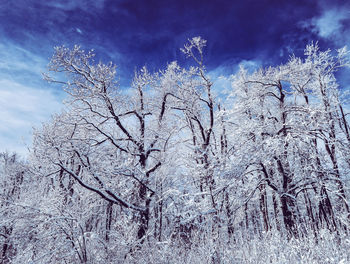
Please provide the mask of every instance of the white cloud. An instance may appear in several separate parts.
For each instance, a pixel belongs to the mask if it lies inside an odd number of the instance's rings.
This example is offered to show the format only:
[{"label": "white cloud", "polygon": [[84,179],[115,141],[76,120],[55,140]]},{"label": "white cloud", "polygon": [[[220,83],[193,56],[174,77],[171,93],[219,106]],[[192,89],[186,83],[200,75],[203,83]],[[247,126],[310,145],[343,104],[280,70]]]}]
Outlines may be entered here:
[{"label": "white cloud", "polygon": [[5,39],[0,39],[0,79],[9,79],[17,82],[21,82],[27,85],[30,83],[32,85],[38,85],[38,83],[42,82],[42,72],[44,72],[48,60],[32,52]]},{"label": "white cloud", "polygon": [[335,7],[332,8],[323,8],[323,12],[320,16],[312,18],[311,20],[305,21],[300,22],[300,27],[308,29],[315,33],[322,38],[335,40],[342,39],[343,31],[348,29],[344,28],[343,22],[350,19],[350,12],[347,8]]},{"label": "white cloud", "polygon": [[47,83],[43,81],[41,73],[45,70],[46,65],[49,60],[22,47],[4,38],[0,40],[0,139],[0,151],[15,151],[23,155],[27,154],[27,148],[31,143],[32,126],[38,126],[43,122],[47,121],[50,116],[61,109],[61,102],[63,98],[63,93],[54,89],[43,89],[43,87],[48,87]]},{"label": "white cloud", "polygon": [[0,135],[0,151],[8,150],[11,151],[16,151],[23,155],[27,154],[26,145],[30,145],[31,141],[32,126],[39,126],[42,122],[47,121],[52,114],[59,111],[62,107],[61,100],[58,96],[54,95],[52,91],[32,88],[15,82],[11,80],[3,79],[0,82]]},{"label": "white cloud", "polygon": [[250,72],[252,72],[260,68],[261,66],[261,61],[257,60],[243,60],[235,64],[222,65],[208,72],[209,78],[210,76],[212,83],[213,81],[213,92],[217,95],[219,99],[224,97],[225,93],[226,94],[232,89],[231,84],[232,81],[231,76],[236,73],[239,69],[240,66],[242,66]]},{"label": "white cloud", "polygon": [[345,10],[335,9],[331,9],[329,10],[325,10],[321,16],[315,19],[314,20],[313,22],[318,33],[320,37],[327,38],[334,36],[332,35],[339,34],[343,28],[342,21],[346,20],[350,18],[350,12]]},{"label": "white cloud", "polygon": [[233,73],[232,71],[232,67],[228,67],[222,65],[208,72],[208,74],[210,78],[213,83],[212,89],[215,95],[219,96],[219,100],[229,89],[230,91],[231,83],[230,78],[229,76]]},{"label": "white cloud", "polygon": [[242,66],[250,72],[256,71],[256,70],[260,68],[262,64],[261,61],[257,60],[243,60],[237,65]]}]

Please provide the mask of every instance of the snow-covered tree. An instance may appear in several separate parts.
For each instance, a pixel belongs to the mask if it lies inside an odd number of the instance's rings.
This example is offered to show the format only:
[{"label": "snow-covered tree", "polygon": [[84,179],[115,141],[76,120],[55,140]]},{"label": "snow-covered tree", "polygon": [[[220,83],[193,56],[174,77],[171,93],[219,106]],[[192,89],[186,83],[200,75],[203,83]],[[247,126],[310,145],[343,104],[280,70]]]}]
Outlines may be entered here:
[{"label": "snow-covered tree", "polygon": [[26,162],[20,161],[16,155],[1,154],[0,175],[0,231],[1,263],[184,263],[199,263],[299,262],[326,262],[345,263],[350,260],[348,256],[349,215],[350,129],[348,122],[347,94],[339,86],[336,79],[337,70],[349,65],[347,49],[321,51],[317,44],[307,45],[303,59],[292,55],[287,63],[250,72],[243,68],[231,76],[232,86],[226,97],[216,95],[213,86],[215,80],[210,78],[205,65],[205,40],[197,36],[189,40],[181,51],[193,62],[193,66],[183,67],[176,62],[169,63],[165,68],[151,74],[145,66],[136,72],[129,88],[119,86],[116,66],[111,63],[94,62],[94,52],[86,52],[76,45],[73,49],[57,47],[44,77],[49,81],[60,84],[67,94],[64,110],[34,132],[32,149]]}]

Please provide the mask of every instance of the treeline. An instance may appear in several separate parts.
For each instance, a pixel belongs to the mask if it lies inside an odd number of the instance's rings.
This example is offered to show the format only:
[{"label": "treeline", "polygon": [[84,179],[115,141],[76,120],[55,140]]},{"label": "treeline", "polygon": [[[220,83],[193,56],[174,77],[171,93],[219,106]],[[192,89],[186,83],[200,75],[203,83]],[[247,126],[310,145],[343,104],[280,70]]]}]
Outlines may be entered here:
[{"label": "treeline", "polygon": [[[66,109],[34,132],[32,148],[27,162],[19,161],[15,155],[3,154],[1,158],[0,205],[1,214],[0,231],[1,263],[120,263],[124,262],[161,263],[223,263],[248,262],[255,257],[257,262],[264,261],[256,247],[251,247],[250,241],[270,241],[271,246],[286,245],[286,261],[302,261],[304,249],[294,249],[304,243],[309,253],[307,261],[332,262],[320,256],[325,253],[335,255],[333,261],[350,261],[345,251],[349,225],[349,197],[350,137],[346,105],[348,97],[334,76],[338,70],[349,65],[347,49],[343,48],[334,53],[320,50],[316,43],[306,46],[304,58],[292,57],[283,65],[258,70],[252,73],[243,68],[230,78],[233,87],[223,95],[215,88],[205,68],[203,51],[206,41],[198,37],[190,40],[181,51],[195,63],[192,67],[184,68],[173,62],[160,72],[150,73],[144,66],[135,76],[129,89],[121,89],[118,84],[115,65],[94,62],[94,54],[76,46],[72,49],[57,47],[49,66],[49,72],[44,76],[48,81],[61,84],[67,94]],[[271,250],[265,248],[269,262],[279,261]]]}]

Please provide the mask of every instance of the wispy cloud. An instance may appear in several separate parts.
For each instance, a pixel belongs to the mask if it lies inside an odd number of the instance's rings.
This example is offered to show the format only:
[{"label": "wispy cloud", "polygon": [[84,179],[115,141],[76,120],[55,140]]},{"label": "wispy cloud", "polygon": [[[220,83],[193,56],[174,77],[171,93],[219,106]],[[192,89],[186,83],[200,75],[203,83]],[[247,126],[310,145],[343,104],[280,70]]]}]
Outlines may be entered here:
[{"label": "wispy cloud", "polygon": [[80,9],[89,12],[95,12],[97,8],[99,10],[103,9],[105,2],[105,0],[74,0],[76,1],[68,0],[62,0],[58,2],[59,1],[53,0],[47,0],[45,1],[40,1],[41,4],[54,8],[61,9],[65,11],[72,11],[76,9]]},{"label": "wispy cloud", "polygon": [[18,81],[22,80],[22,82],[28,84],[28,82],[37,81],[41,81],[41,74],[45,69],[48,59],[45,59],[38,55],[33,53],[26,49],[9,41],[2,39],[0,42],[0,78],[16,79]]},{"label": "wispy cloud", "polygon": [[346,38],[345,34],[349,32],[346,24],[350,19],[350,9],[343,6],[336,6],[330,7],[326,6],[328,7],[323,7],[320,15],[305,21],[302,21],[298,24],[303,28],[309,30],[317,35],[322,38],[328,40],[335,42],[343,42]]},{"label": "wispy cloud", "polygon": [[12,151],[14,150],[22,154],[26,154],[26,145],[30,145],[31,141],[32,126],[38,126],[43,122],[49,119],[52,114],[59,111],[62,107],[61,98],[54,94],[53,91],[34,88],[17,83],[11,80],[4,79],[0,81],[0,134],[0,141],[1,151],[8,150]]},{"label": "wispy cloud", "polygon": [[2,39],[0,42],[0,140],[0,151],[8,150],[17,152],[23,155],[27,153],[26,149],[31,143],[32,126],[39,126],[42,122],[47,121],[53,113],[60,111],[62,104],[63,94],[53,88],[48,88],[48,84],[43,81],[41,73],[45,71],[48,60],[39,55],[32,52],[23,47],[11,42],[10,40]]},{"label": "wispy cloud", "polygon": [[343,30],[343,26],[342,22],[350,18],[350,11],[346,10],[343,10],[335,8],[330,10],[325,10],[321,16],[313,20],[313,23],[315,27],[315,29],[319,35],[320,36],[324,38],[329,38],[339,34]]},{"label": "wispy cloud", "polygon": [[76,28],[77,33],[82,34],[83,34],[83,32],[80,28]]}]

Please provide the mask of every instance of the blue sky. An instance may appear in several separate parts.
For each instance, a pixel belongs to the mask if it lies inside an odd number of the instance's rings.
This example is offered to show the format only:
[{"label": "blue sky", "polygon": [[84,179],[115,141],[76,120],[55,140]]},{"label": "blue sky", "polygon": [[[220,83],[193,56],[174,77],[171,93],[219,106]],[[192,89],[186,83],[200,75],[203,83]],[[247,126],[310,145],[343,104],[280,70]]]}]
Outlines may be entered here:
[{"label": "blue sky", "polygon": [[[207,40],[206,65],[213,78],[234,73],[240,63],[250,68],[285,63],[291,53],[301,55],[305,46],[311,41],[319,41],[322,48],[339,48],[350,43],[350,4],[346,1],[336,1],[230,0],[197,0],[157,0],[113,0],[20,0],[0,1],[0,150],[16,151],[25,155],[26,149],[30,145],[32,128],[48,120],[52,114],[57,113],[62,109],[62,102],[64,95],[57,86],[49,85],[42,80],[41,74],[45,69],[53,52],[53,47],[60,45],[72,46],[77,43],[87,50],[92,48],[96,51],[98,58],[106,62],[112,61],[118,65],[119,78],[123,87],[128,86],[135,70],[145,65],[153,72],[176,59],[182,66],[187,62],[179,50],[189,37],[200,36]],[[342,80],[345,84],[347,78],[344,74]],[[223,80],[218,80],[218,84],[223,84]]]}]

